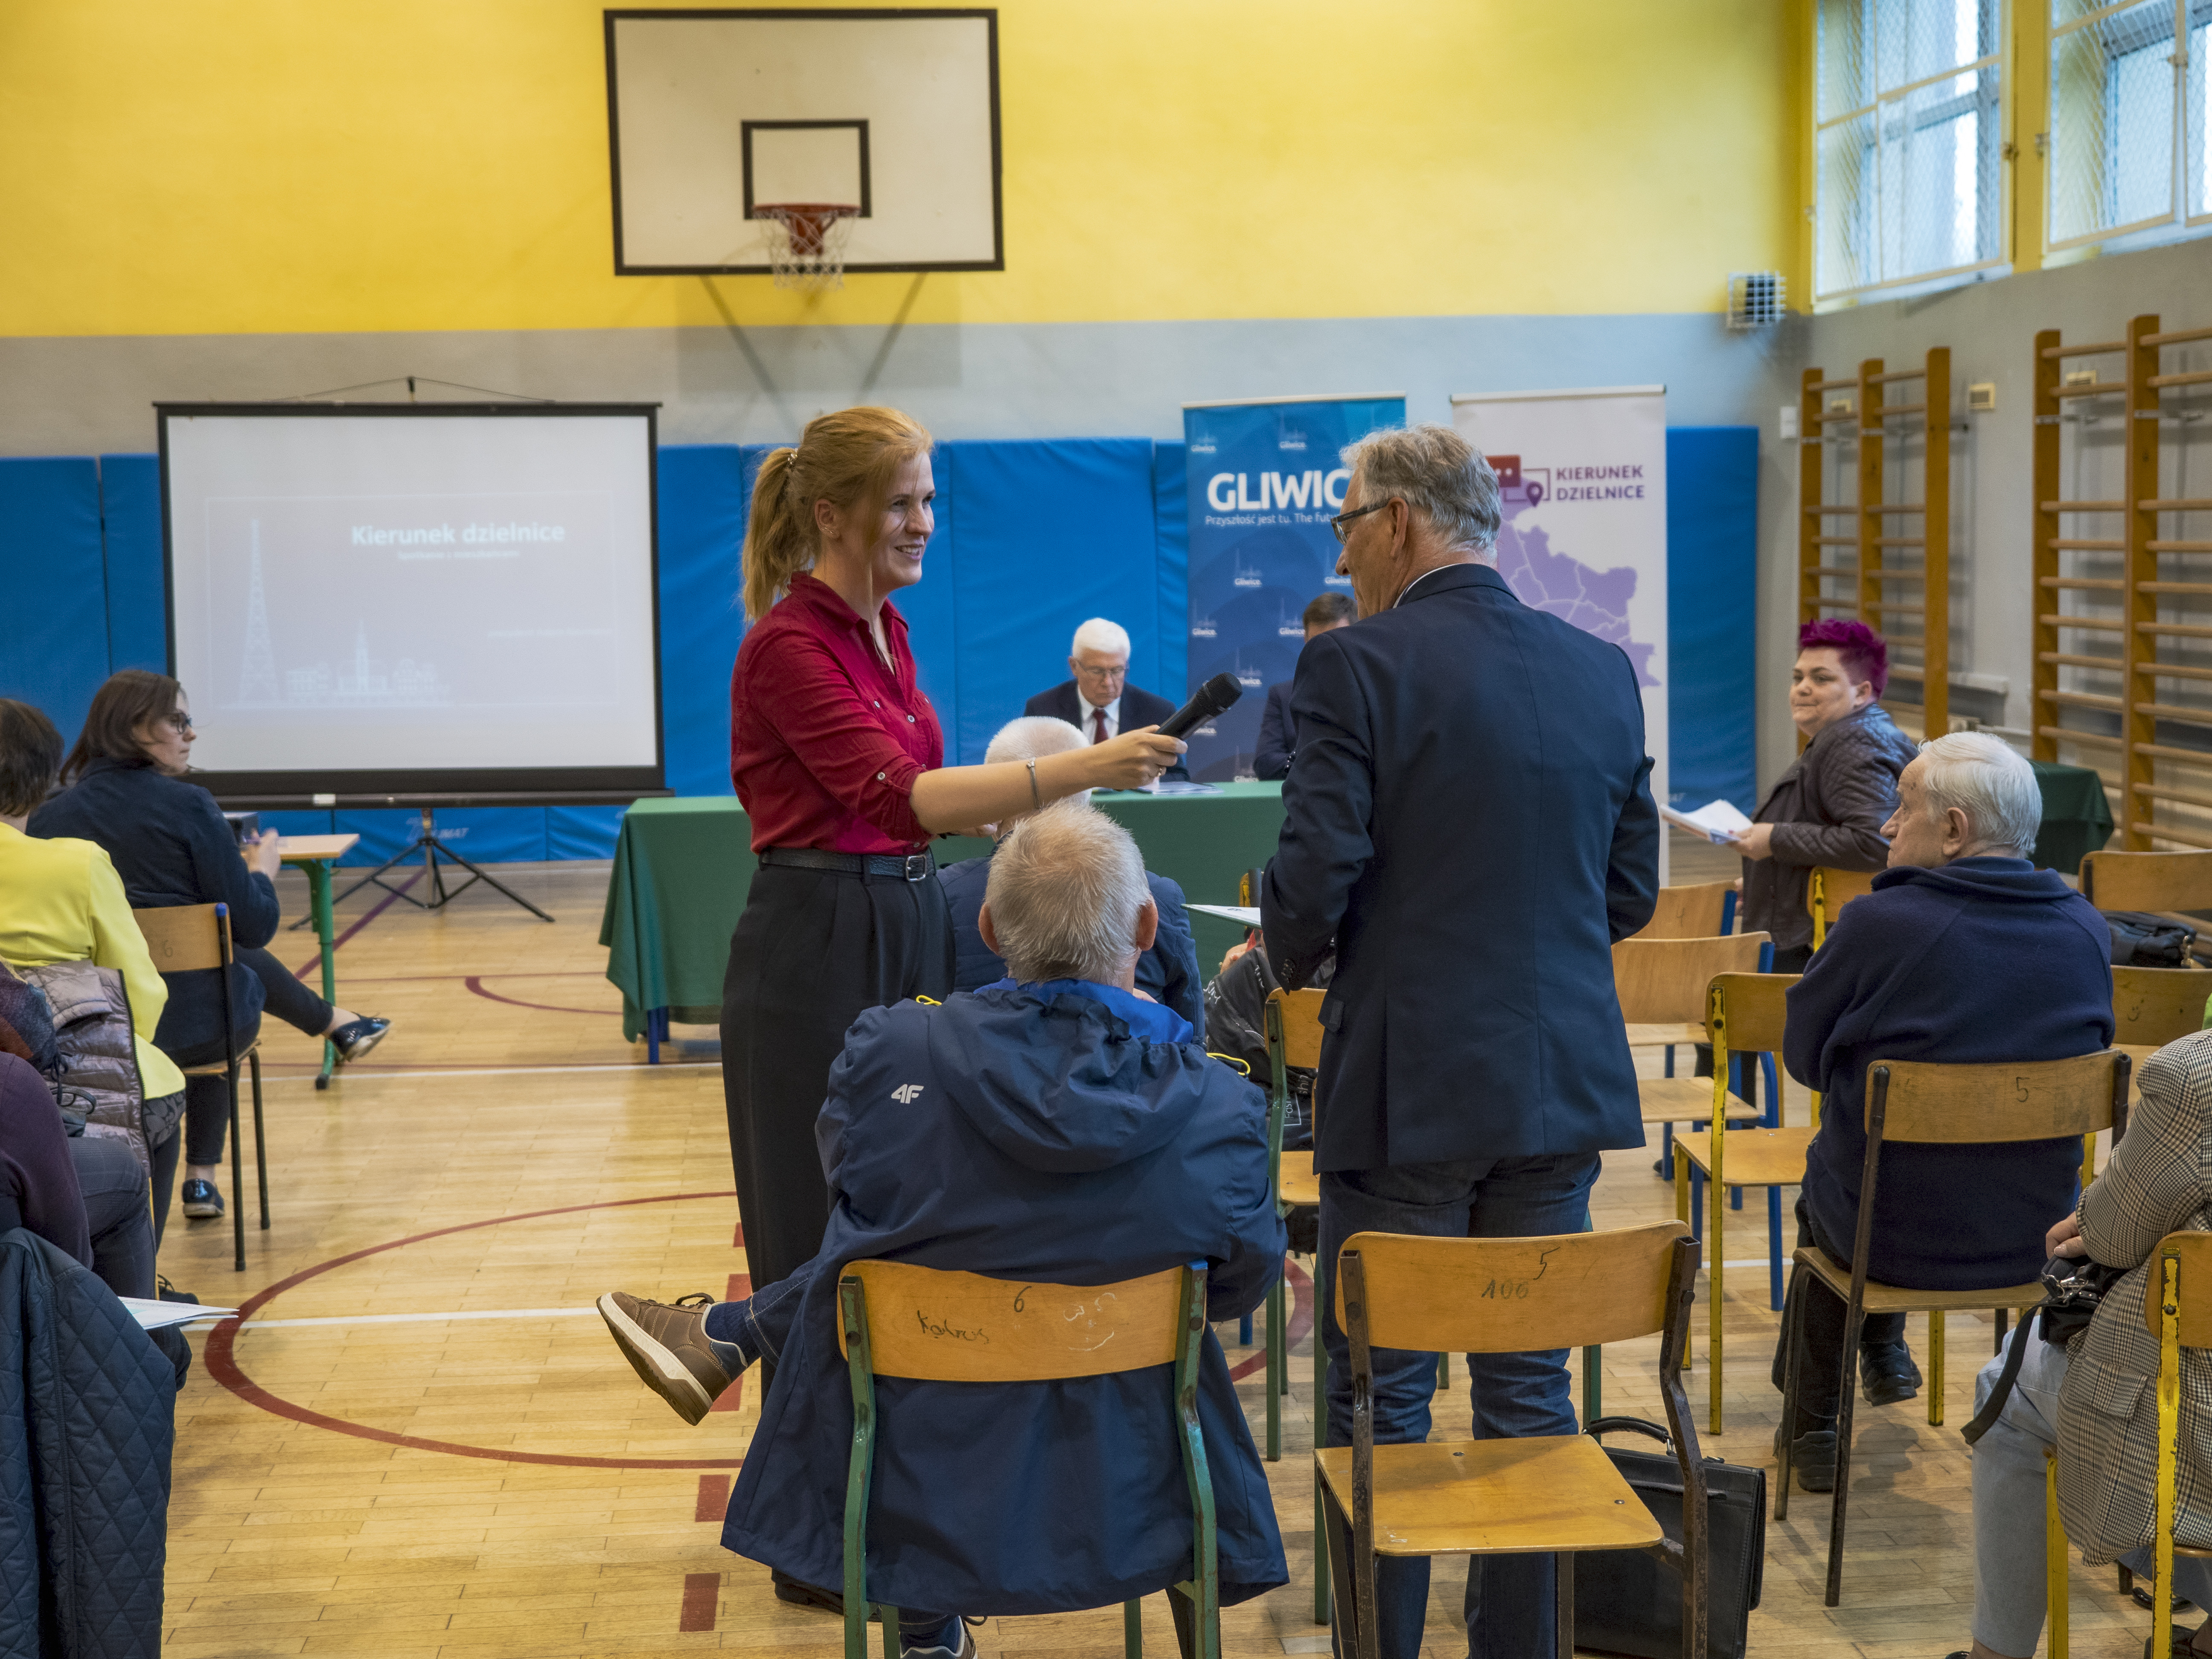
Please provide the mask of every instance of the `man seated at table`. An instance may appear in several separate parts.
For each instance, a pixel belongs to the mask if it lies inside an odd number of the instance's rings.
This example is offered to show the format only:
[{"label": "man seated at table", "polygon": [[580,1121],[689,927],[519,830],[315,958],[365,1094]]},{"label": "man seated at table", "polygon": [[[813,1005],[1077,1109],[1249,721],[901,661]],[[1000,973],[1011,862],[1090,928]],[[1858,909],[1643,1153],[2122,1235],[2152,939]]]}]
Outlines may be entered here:
[{"label": "man seated at table", "polygon": [[[1159,919],[1154,942],[1137,960],[1135,988],[1178,1013],[1195,1029],[1204,1029],[1202,988],[1182,890],[1175,881],[1146,870],[1145,878]],[[1006,964],[982,938],[978,923],[994,858],[988,854],[944,867],[939,874],[952,920],[956,955],[955,989],[972,992],[1004,977]],[[1083,734],[1063,720],[1026,715],[1003,726],[987,747],[986,763],[1024,762],[1084,747]],[[1001,843],[1016,825],[1032,814],[1021,814],[998,825],[998,839]],[[1087,803],[1089,792],[1068,799]]]},{"label": "man seated at table", "polygon": [[[1164,723],[1176,709],[1174,702],[1126,682],[1132,643],[1125,629],[1107,618],[1094,617],[1079,625],[1073,636],[1068,664],[1073,678],[1026,700],[1024,715],[1057,718],[1075,726],[1090,743],[1103,742],[1127,731]],[[1188,779],[1188,772],[1179,763],[1163,775],[1177,780]]]},{"label": "man seated at table", "polygon": [[[1269,1193],[1261,1092],[1207,1055],[1182,1018],[1134,993],[1134,967],[1158,926],[1133,839],[1102,813],[1066,802],[1025,819],[993,858],[981,932],[1009,964],[1006,979],[938,1006],[912,1000],[862,1014],[832,1071],[817,1132],[835,1206],[816,1259],[748,1302],[669,1305],[614,1291],[599,1306],[638,1375],[694,1424],[755,1358],[774,1365],[759,1424],[726,1516],[725,1546],[787,1577],[787,1599],[828,1601],[842,1573],[842,1514],[854,1415],[840,1340],[837,1277],[848,1261],[884,1258],[1026,1282],[1103,1285],[1206,1260],[1211,1320],[1231,1319],[1257,1305],[1281,1268],[1285,1235]],[[1071,1382],[946,1385],[884,1380],[878,1385],[885,1422],[870,1505],[869,1594],[901,1609],[908,1656],[973,1656],[957,1613],[1035,1613],[1107,1606],[1190,1577],[1192,1510],[1170,1410],[1170,1367]],[[1218,1342],[1206,1334],[1198,1403],[1216,1502],[1221,1600],[1238,1602],[1288,1581],[1272,1498]],[[1170,1595],[1180,1634],[1190,1628],[1188,1604]]]},{"label": "man seated at table", "polygon": [[[1297,748],[1297,729],[1289,708],[1294,679],[1269,686],[1255,755],[1255,774],[1261,781],[1279,781],[1287,775]],[[1311,600],[1303,611],[1304,638],[1308,643],[1318,635],[1350,625],[1357,617],[1357,604],[1348,593],[1326,591]]]},{"label": "man seated at table", "polygon": [[[1890,866],[1838,916],[1789,999],[1784,1057],[1791,1076],[1823,1097],[1798,1205],[1799,1239],[1847,1266],[1855,1243],[1865,1155],[1863,1067],[1871,1060],[1961,1063],[2051,1060],[2102,1050],[2113,1036],[2109,932],[2099,913],[2058,875],[2029,862],[2040,818],[2040,789],[2027,760],[1991,734],[1958,732],[1926,743],[1900,776],[1898,809],[1885,825]],[[1868,1271],[1870,1279],[1899,1287],[1946,1291],[2012,1287],[2039,1276],[2050,1218],[2074,1203],[2081,1149],[2078,1138],[2021,1143],[1886,1146]],[[1807,1285],[1795,1465],[1806,1491],[1832,1490],[1844,1307],[1826,1288]],[[1869,1398],[1877,1405],[1911,1397],[1919,1378],[1905,1344],[1903,1315],[1868,1316],[1863,1342]],[[1781,1386],[1785,1354],[1778,1346],[1773,1376]]]}]

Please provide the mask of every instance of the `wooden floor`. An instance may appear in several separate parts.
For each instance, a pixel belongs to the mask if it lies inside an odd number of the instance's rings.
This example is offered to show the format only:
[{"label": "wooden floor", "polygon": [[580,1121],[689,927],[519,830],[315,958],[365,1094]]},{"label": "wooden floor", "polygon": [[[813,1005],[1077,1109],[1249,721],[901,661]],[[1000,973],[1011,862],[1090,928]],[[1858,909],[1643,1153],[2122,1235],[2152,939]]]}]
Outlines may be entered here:
[{"label": "wooden floor", "polygon": [[[282,1026],[268,1032],[271,1229],[249,1231],[249,1269],[233,1273],[227,1224],[175,1220],[162,1268],[210,1304],[251,1303],[246,1324],[191,1337],[199,1360],[179,1405],[164,1650],[170,1655],[582,1656],[769,1648],[796,1659],[840,1653],[841,1626],[774,1601],[765,1569],[723,1552],[715,1522],[757,1416],[750,1384],[693,1431],[636,1382],[590,1310],[603,1290],[726,1294],[743,1271],[712,1032],[686,1033],[660,1068],[624,1042],[597,936],[606,866],[570,863],[501,872],[558,920],[549,927],[480,888],[434,917],[374,892],[342,908],[341,1001],[396,1021],[384,1045],[325,1093],[311,1087],[314,1047]],[[1972,1598],[1968,1455],[1958,1436],[1989,1325],[1954,1319],[1946,1429],[1929,1428],[1921,1403],[1864,1410],[1844,1607],[1821,1607],[1827,1504],[1801,1494],[1790,1522],[1774,1527],[1752,1650],[1815,1658],[1929,1659],[1966,1644]],[[1240,1655],[1326,1652],[1326,1632],[1311,1623],[1310,1349],[1300,1335],[1275,1483],[1291,1584],[1224,1615],[1224,1650]],[[1727,1431],[1706,1449],[1735,1462],[1767,1464],[1778,1399],[1765,1378],[1776,1321],[1766,1303],[1765,1203],[1755,1191],[1730,1221],[1726,1249]],[[1106,1659],[1121,1650],[1119,1612],[994,1620],[978,1636],[984,1654]],[[2089,1659],[2136,1653],[2148,1616],[2117,1597],[2109,1570],[2075,1571],[2074,1649]],[[1601,1227],[1673,1213],[1649,1152],[1609,1155],[1595,1208]],[[1658,1418],[1649,1342],[1606,1352],[1605,1407]],[[1426,1653],[1449,1659],[1467,1650],[1453,1624],[1464,1570],[1438,1563]],[[1260,1422],[1259,1357],[1223,1330],[1254,1423]],[[1466,1432],[1464,1378],[1437,1403],[1439,1435]],[[1174,1651],[1164,1601],[1152,1597],[1146,1636],[1155,1654]],[[1716,859],[1677,840],[1675,879],[1698,879]],[[1701,1305],[1690,1386],[1702,1413],[1708,1362]],[[306,933],[286,933],[279,951],[303,965],[313,953]],[[280,882],[289,915],[305,910],[298,876]]]}]

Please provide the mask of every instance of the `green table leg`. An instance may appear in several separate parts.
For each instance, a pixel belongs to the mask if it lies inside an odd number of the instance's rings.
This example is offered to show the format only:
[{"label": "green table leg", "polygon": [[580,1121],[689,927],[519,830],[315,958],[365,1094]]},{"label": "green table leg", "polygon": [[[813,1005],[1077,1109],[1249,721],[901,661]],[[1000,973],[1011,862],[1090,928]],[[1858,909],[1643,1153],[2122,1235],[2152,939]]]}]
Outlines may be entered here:
[{"label": "green table leg", "polygon": [[[336,1002],[336,978],[331,864],[326,860],[311,860],[301,866],[311,889],[311,913],[320,946],[322,994],[326,1001]],[[318,1090],[326,1090],[336,1065],[336,1047],[326,1037],[323,1046],[323,1059],[315,1085]]]}]

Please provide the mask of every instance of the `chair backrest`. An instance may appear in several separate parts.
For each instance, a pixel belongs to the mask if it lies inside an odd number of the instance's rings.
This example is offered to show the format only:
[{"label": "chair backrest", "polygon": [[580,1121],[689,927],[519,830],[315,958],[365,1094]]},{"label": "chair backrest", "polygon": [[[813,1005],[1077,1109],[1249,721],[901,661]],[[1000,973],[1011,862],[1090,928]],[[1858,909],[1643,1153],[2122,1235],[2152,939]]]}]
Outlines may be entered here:
[{"label": "chair backrest", "polygon": [[2084,855],[2080,870],[2081,891],[2099,910],[2184,911],[2212,908],[2212,850],[2164,852],[2100,851]]},{"label": "chair backrest", "polygon": [[1729,900],[1735,896],[1735,884],[1731,880],[1701,884],[1670,886],[1660,888],[1651,921],[1632,937],[1639,939],[1675,939],[1711,938],[1724,933]]},{"label": "chair backrest", "polygon": [[[1357,1253],[1365,1285],[1367,1340],[1374,1346],[1448,1352],[1522,1352],[1626,1341],[1661,1330],[1668,1323],[1676,1242],[1692,1237],[1686,1225],[1669,1220],[1621,1230],[1524,1238],[1431,1237],[1363,1231],[1345,1241],[1339,1260]],[[1339,1327],[1349,1329],[1344,1273],[1335,1274]]]},{"label": "chair backrest", "polygon": [[1808,875],[1806,908],[1813,921],[1815,950],[1823,941],[1826,929],[1833,925],[1842,908],[1854,899],[1871,892],[1875,872],[1848,871],[1828,866],[1814,866]]},{"label": "chair backrest", "polygon": [[2008,1143],[2089,1134],[2124,1123],[2130,1071],[2129,1057],[2116,1049],[2039,1062],[1950,1064],[1875,1060],[1867,1069],[1866,1120],[1870,1136],[1881,1111],[1882,1140],[1929,1143]]},{"label": "chair backrest", "polygon": [[133,914],[155,968],[165,974],[226,967],[232,959],[227,904],[214,903],[134,909]]},{"label": "chair backrest", "polygon": [[2162,1335],[2161,1313],[2164,1297],[2164,1262],[2172,1258],[2180,1267],[2177,1308],[2179,1325],[2179,1346],[2201,1348],[2212,1347],[2212,1232],[2180,1231],[2168,1234],[2151,1253],[2145,1287],[2145,1322],[2148,1332],[2154,1337]]},{"label": "chair backrest", "polygon": [[1238,904],[1246,907],[1256,906],[1259,902],[1261,871],[1258,868],[1253,868],[1240,873]]},{"label": "chair backrest", "polygon": [[1327,993],[1316,988],[1288,992],[1279,988],[1269,995],[1264,1018],[1272,1050],[1279,1034],[1284,1064],[1309,1070],[1318,1068],[1323,1032],[1319,1014]]},{"label": "chair backrest", "polygon": [[1725,974],[1753,974],[1759,967],[1761,948],[1771,941],[1770,934],[1761,932],[1711,938],[1661,939],[1632,937],[1612,946],[1616,988],[1625,1023],[1631,1024],[1703,1024],[1706,1017],[1707,988],[1715,976]]},{"label": "chair backrest", "polygon": [[[840,1282],[858,1280],[865,1297],[869,1361],[873,1375],[945,1382],[1033,1382],[1102,1376],[1176,1362],[1182,1334],[1187,1269],[1175,1268],[1111,1285],[1081,1286],[1006,1280],[901,1262],[865,1260],[847,1265]],[[840,1320],[841,1351],[850,1356],[850,1334]]]},{"label": "chair backrest", "polygon": [[2157,1048],[2203,1028],[2208,1000],[2212,1000],[2212,974],[2194,969],[2115,966],[2112,970],[2114,989],[2115,1043]]},{"label": "chair backrest", "polygon": [[1710,985],[1707,1025],[1717,1049],[1734,1054],[1775,1052],[1781,1048],[1784,1031],[1787,993],[1801,975],[1731,972],[1716,976]]}]

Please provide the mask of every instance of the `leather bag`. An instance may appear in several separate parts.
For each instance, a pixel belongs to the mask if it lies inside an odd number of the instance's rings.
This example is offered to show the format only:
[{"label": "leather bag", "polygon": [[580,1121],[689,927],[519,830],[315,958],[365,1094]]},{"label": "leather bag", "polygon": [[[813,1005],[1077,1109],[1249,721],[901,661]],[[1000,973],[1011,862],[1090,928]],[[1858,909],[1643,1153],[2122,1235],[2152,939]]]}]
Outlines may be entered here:
[{"label": "leather bag", "polygon": [[[1575,1645],[1578,1650],[1640,1659],[1682,1659],[1681,1577],[1654,1550],[1579,1553],[1574,1559]],[[1766,1510],[1766,1471],[1707,1457],[1704,1462],[1707,1507],[1709,1659],[1741,1659],[1747,1650],[1748,1614],[1762,1594]],[[1674,1542],[1681,1542],[1682,1474],[1674,1454],[1607,1448],[1607,1456]],[[1590,1436],[1631,1430],[1668,1444],[1667,1431],[1656,1424],[1634,1418],[1605,1417],[1588,1425]]]}]

